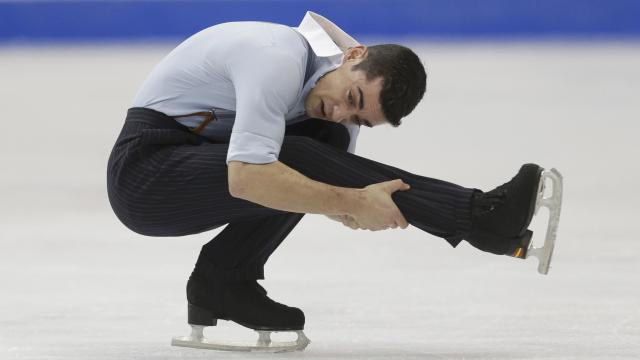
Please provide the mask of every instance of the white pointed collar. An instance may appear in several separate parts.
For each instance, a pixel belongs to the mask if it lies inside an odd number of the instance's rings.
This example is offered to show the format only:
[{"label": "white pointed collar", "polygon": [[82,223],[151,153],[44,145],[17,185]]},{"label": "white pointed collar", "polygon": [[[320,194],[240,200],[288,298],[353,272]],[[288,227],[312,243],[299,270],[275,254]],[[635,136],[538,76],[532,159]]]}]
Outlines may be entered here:
[{"label": "white pointed collar", "polygon": [[296,29],[299,33],[303,35],[310,45],[317,56],[326,57],[342,54],[350,47],[361,45],[353,38],[328,19],[314,12],[308,11],[300,24]]}]

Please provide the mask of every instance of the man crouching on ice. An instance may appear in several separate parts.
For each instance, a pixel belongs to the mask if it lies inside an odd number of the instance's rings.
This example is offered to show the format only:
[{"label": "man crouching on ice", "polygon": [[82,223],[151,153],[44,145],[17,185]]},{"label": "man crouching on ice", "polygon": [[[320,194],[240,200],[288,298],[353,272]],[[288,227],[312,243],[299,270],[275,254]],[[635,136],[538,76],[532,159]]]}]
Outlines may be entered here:
[{"label": "man crouching on ice", "polygon": [[[354,229],[380,230],[411,225],[448,241],[455,248],[463,239],[482,251],[525,258],[532,235],[528,228],[542,189],[543,169],[535,164],[524,165],[512,180],[488,193],[416,174],[354,154],[359,127],[399,126],[402,118],[410,114],[425,94],[426,74],[419,57],[407,47],[390,44],[365,47],[324,17],[309,11],[298,28],[266,22],[235,22],[219,24],[196,33],[173,50],[152,71],[136,95],[108,162],[108,196],[115,214],[131,231],[150,236],[181,236],[204,232],[226,225],[215,238],[203,246],[187,285],[189,322],[197,331],[191,337],[173,342],[178,345],[205,347],[200,330],[222,318],[259,331],[298,331],[302,339],[285,349],[302,349],[307,343],[301,331],[306,320],[302,311],[271,300],[256,280],[264,278],[263,268],[267,260],[305,214],[323,214]],[[273,349],[274,345],[263,332],[256,348]]]}]

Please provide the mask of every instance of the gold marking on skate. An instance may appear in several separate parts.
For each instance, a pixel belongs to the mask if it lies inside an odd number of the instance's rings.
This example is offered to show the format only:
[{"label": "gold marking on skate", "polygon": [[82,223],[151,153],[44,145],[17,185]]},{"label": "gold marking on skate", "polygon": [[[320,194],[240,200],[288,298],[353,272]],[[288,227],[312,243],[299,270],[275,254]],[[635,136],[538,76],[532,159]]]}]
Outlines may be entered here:
[{"label": "gold marking on skate", "polygon": [[519,258],[524,258],[524,249],[521,247],[516,249],[512,256]]}]

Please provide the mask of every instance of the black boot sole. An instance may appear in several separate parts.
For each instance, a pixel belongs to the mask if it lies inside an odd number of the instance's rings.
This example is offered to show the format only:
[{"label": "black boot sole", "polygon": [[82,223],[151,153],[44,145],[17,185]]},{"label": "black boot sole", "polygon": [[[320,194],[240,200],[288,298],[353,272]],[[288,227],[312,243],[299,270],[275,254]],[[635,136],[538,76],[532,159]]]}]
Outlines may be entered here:
[{"label": "black boot sole", "polygon": [[240,325],[254,330],[267,331],[291,331],[304,330],[304,327],[289,327],[261,326],[235,320],[231,318],[223,318],[216,315],[213,311],[188,303],[188,322],[190,325],[211,326],[216,326],[218,320],[227,320],[235,322]]},{"label": "black boot sole", "polygon": [[499,255],[505,255],[518,258],[525,259],[527,254],[528,249],[532,239],[533,232],[527,229],[520,235],[509,238],[489,232],[481,230],[477,230],[475,234],[475,240],[481,240],[477,242],[471,239],[467,239],[473,246],[483,251]]}]

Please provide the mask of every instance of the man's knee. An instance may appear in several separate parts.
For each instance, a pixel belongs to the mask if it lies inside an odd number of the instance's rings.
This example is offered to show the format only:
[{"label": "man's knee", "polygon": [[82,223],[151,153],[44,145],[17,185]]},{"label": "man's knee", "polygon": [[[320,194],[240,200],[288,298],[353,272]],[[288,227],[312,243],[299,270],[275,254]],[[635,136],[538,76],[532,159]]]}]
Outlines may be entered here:
[{"label": "man's knee", "polygon": [[[303,137],[321,142],[346,151],[350,143],[350,137],[348,129],[344,125],[320,119],[311,118],[301,122],[287,126],[285,134],[285,139],[292,136]],[[306,141],[303,139],[297,139],[297,142]]]},{"label": "man's knee", "polygon": [[327,142],[328,144],[345,151],[348,149],[350,142],[350,135],[348,129],[343,125],[335,123],[329,123],[329,133],[327,137]]}]

